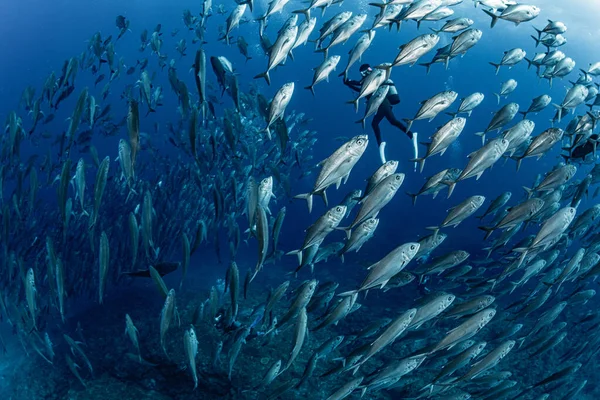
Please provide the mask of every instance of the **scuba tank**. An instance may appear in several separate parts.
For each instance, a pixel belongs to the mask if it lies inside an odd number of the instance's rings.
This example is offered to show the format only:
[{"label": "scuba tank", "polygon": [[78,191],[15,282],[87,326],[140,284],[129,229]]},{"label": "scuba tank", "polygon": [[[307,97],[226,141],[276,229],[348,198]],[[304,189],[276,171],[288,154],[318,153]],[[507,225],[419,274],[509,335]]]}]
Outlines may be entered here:
[{"label": "scuba tank", "polygon": [[394,105],[399,104],[400,100],[397,89],[395,85],[391,79],[389,79],[383,83],[389,86],[389,88],[388,93],[386,99],[391,103],[389,104]]}]

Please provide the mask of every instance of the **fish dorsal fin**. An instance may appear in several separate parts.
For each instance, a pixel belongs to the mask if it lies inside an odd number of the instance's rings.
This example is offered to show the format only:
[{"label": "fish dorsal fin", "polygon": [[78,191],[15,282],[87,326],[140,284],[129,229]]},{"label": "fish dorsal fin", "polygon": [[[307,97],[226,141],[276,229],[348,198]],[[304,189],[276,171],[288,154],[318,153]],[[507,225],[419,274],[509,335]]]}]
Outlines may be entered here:
[{"label": "fish dorsal fin", "polygon": [[471,368],[474,368],[478,366],[483,360],[484,359],[480,360],[471,365]]},{"label": "fish dorsal fin", "polygon": [[330,157],[328,157],[326,158],[317,164],[318,167],[322,166],[324,164],[328,161]]},{"label": "fish dorsal fin", "polygon": [[447,335],[449,335],[457,331],[459,327],[460,329],[461,325],[460,325],[456,327],[447,332]]},{"label": "fish dorsal fin", "polygon": [[438,297],[443,295],[445,293],[441,292],[433,292],[428,294],[427,294],[415,300],[415,304],[414,302],[416,308],[419,308],[429,303],[434,300]]},{"label": "fish dorsal fin", "polygon": [[379,265],[380,261],[377,262],[368,267],[367,270],[370,270],[377,267]]}]

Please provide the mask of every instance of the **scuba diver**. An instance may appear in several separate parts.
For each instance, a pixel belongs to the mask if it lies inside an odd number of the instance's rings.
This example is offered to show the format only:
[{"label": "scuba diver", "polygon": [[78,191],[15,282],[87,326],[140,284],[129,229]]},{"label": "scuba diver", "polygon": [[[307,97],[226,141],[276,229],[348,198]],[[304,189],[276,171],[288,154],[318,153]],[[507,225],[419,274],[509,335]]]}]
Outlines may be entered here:
[{"label": "scuba diver", "polygon": [[[400,102],[400,98],[397,90],[392,80],[388,79],[381,85],[387,85],[390,87],[386,98],[379,107],[373,118],[371,125],[375,135],[379,149],[380,158],[382,163],[386,163],[385,152],[386,141],[382,141],[381,132],[379,125],[384,118],[390,123],[405,133],[412,140],[415,153],[415,158],[418,158],[417,150],[417,134],[409,131],[403,123],[395,117],[392,107]],[[369,64],[364,64],[360,66],[359,71],[362,77],[361,81],[352,80],[344,78],[344,84],[356,92],[360,92],[364,80],[373,70]],[[370,95],[365,98],[369,99]]]},{"label": "scuba diver", "polygon": [[[568,155],[560,154],[565,160],[567,162],[575,161],[573,162],[591,162],[595,161],[596,157],[596,151],[599,135],[597,134],[593,134],[582,144],[575,145],[578,147],[566,147],[561,150],[568,151]],[[590,155],[594,155],[591,158]]]}]

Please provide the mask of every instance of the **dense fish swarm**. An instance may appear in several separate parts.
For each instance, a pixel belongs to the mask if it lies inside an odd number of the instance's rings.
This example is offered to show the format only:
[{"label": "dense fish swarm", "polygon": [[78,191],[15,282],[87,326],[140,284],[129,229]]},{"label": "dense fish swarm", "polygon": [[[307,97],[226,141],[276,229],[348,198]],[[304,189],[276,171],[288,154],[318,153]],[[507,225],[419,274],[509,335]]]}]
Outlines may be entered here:
[{"label": "dense fish swarm", "polygon": [[[345,134],[320,163],[313,159],[321,133],[310,129],[310,110],[292,102],[297,88],[291,78],[267,98],[261,80],[243,82],[238,71],[245,67],[207,49],[204,33],[219,26],[222,45],[236,46],[247,61],[257,57],[251,44],[261,42],[265,67],[251,72],[271,86],[274,76],[285,75],[286,63],[299,63],[312,42],[324,57],[304,83],[314,96],[327,96],[333,72],[348,58],[341,75],[346,85],[351,68],[378,38],[376,29],[396,29],[403,42],[397,55],[387,54],[388,62],[365,68],[351,105],[367,104],[361,124],[373,115],[373,130],[385,118],[413,138],[416,164],[423,172],[427,158],[454,152],[460,136],[469,131],[469,119],[486,97],[483,93],[460,94],[447,86],[428,99],[417,93],[407,101],[421,104],[405,127],[391,112],[397,92],[391,75],[418,63],[430,71],[437,62],[447,68],[465,55],[490,31],[512,23],[526,40],[540,8],[507,0],[477,0],[473,3],[491,18],[491,27],[457,15],[467,5],[460,0],[389,0],[356,10],[351,0],[310,0],[300,6],[285,0],[271,0],[265,8],[251,0],[201,1],[199,10],[183,11],[184,31],[172,30],[174,50],[160,24],[149,32],[119,14],[113,34],[95,32],[80,55],[69,58],[38,87],[26,87],[18,107],[7,113],[0,155],[0,310],[3,326],[1,342],[8,358],[23,352],[29,358],[15,361],[6,398],[259,399],[429,398],[440,399],[599,399],[600,391],[587,382],[595,375],[600,344],[600,315],[593,305],[600,265],[599,206],[594,204],[600,172],[596,159],[599,62],[572,79],[575,61],[558,48],[566,45],[566,24],[553,20],[535,28],[534,43],[547,51],[533,55],[519,46],[480,66],[480,76],[535,66],[529,73],[552,82],[574,79],[562,100],[555,100],[556,115],[551,121],[526,119],[554,102],[546,93],[534,98],[527,109],[512,101],[500,106],[518,87],[516,79],[508,79],[495,89],[499,107],[480,136],[483,142],[460,165],[435,172],[410,198],[447,192],[451,206],[435,226],[408,226],[392,203],[407,180],[415,180],[419,172],[399,172],[399,161],[385,161],[385,142],[378,143],[382,162],[363,188],[347,182],[375,141],[366,133]],[[497,163],[516,161],[516,169],[558,150],[564,159],[545,165],[546,172],[520,194],[499,190],[493,199],[479,194],[458,198],[466,180],[478,180]],[[389,218],[414,237],[362,265],[354,258]],[[456,225],[476,219],[488,243],[477,251],[459,249]],[[416,131],[447,113],[451,117],[432,133],[420,158]],[[399,29],[412,20],[420,28],[439,20],[431,32],[409,38]],[[121,50],[122,37],[140,34],[140,54],[134,57]],[[258,41],[235,35],[244,23],[257,25]],[[285,220],[291,202],[309,204],[300,217]],[[167,116],[172,122],[149,126],[150,114]],[[344,189],[342,203],[330,203],[328,194]],[[296,181],[306,178],[314,184],[302,194]],[[351,39],[349,56],[333,54]],[[281,248],[282,237],[297,247]],[[447,240],[454,248],[437,250]]]}]

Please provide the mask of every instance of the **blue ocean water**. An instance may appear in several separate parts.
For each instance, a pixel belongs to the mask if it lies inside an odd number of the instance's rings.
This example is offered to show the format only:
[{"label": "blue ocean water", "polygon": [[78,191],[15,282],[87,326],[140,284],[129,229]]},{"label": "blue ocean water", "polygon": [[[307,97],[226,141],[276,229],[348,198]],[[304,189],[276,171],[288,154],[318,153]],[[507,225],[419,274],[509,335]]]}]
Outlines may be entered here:
[{"label": "blue ocean water", "polygon": [[[19,159],[23,167],[33,159],[40,181],[35,211],[12,221],[28,228],[11,231],[18,240],[1,237],[21,259],[22,276],[9,270],[9,251],[3,253],[3,294],[17,315],[28,315],[23,272],[34,267],[38,281],[37,299],[44,305],[44,326],[55,345],[56,357],[52,365],[43,361],[26,338],[32,334],[5,317],[0,330],[7,349],[2,366],[2,397],[15,399],[68,398],[267,398],[266,392],[251,395],[242,391],[259,383],[265,371],[261,358],[289,352],[289,345],[239,356],[241,376],[230,388],[224,372],[212,372],[210,351],[214,343],[202,343],[197,365],[204,385],[193,391],[181,344],[184,330],[189,324],[194,308],[225,275],[230,262],[228,233],[224,227],[218,231],[221,257],[216,256],[214,236],[192,255],[188,275],[178,297],[182,323],[170,339],[179,356],[166,360],[158,343],[160,314],[164,302],[150,280],[109,280],[103,306],[97,303],[97,254],[66,245],[59,252],[71,252],[68,275],[66,322],[62,323],[53,303],[42,299],[50,297],[43,245],[32,257],[25,250],[61,228],[56,218],[59,166],[51,171],[42,170],[42,160],[49,152],[56,161],[60,137],[67,128],[80,91],[87,86],[102,108],[110,103],[113,123],[127,117],[128,103],[122,95],[126,85],[136,84],[140,71],[128,76],[124,71],[146,57],[154,86],[162,86],[164,99],[155,113],[146,114],[146,104],[140,104],[140,127],[145,142],[138,155],[142,178],[166,207],[154,209],[155,217],[182,226],[193,239],[196,221],[188,221],[185,208],[167,208],[170,197],[178,205],[181,182],[190,182],[182,165],[193,163],[187,153],[169,143],[168,124],[188,123],[178,111],[179,100],[168,83],[167,68],[161,69],[149,47],[140,53],[140,33],[146,28],[150,35],[157,24],[162,24],[162,52],[174,61],[178,78],[186,84],[194,105],[198,99],[191,67],[200,44],[191,42],[196,35],[181,22],[184,9],[200,15],[200,1],[144,2],[99,1],[89,2],[24,0],[3,5],[4,23],[0,24],[1,53],[0,120],[5,121],[13,109],[22,118],[25,129],[31,128],[31,117],[20,101],[23,90],[30,85],[40,97],[45,79],[53,70],[59,76],[63,62],[86,51],[93,34],[117,38],[116,15],[124,15],[131,23],[129,30],[115,44],[116,60],[122,60],[126,68],[112,84],[105,100],[100,95],[111,74],[103,65],[95,76],[88,69],[77,71],[74,93],[61,104],[52,122],[41,124],[22,141]],[[402,101],[393,110],[398,118],[413,118],[421,102],[444,90],[458,91],[458,99],[448,111],[457,109],[460,99],[478,90],[487,97],[469,118],[461,136],[444,155],[428,159],[423,173],[413,172],[411,141],[385,121],[381,125],[389,160],[399,160],[398,172],[406,174],[402,188],[381,213],[377,231],[358,253],[345,254],[344,262],[335,257],[315,266],[314,279],[339,282],[341,291],[356,289],[363,279],[369,266],[403,243],[416,241],[431,233],[426,227],[440,225],[450,208],[472,195],[483,195],[488,199],[477,215],[487,208],[489,202],[507,190],[513,193],[509,206],[517,204],[525,194],[521,186],[531,187],[538,174],[545,174],[561,161],[560,142],[541,159],[525,159],[518,173],[513,160],[500,161],[480,178],[460,182],[448,200],[444,189],[435,199],[420,195],[415,206],[405,192],[417,192],[428,176],[447,168],[464,168],[469,154],[481,148],[481,139],[473,133],[483,131],[499,106],[494,95],[506,79],[517,79],[518,88],[499,104],[516,101],[524,111],[533,98],[546,93],[558,104],[579,73],[577,69],[563,79],[554,79],[552,88],[523,62],[496,75],[489,62],[499,62],[505,50],[521,46],[529,57],[540,50],[530,36],[549,19],[560,19],[569,27],[567,44],[560,48],[583,69],[594,62],[597,34],[592,16],[598,6],[579,1],[568,6],[557,1],[529,1],[543,8],[536,20],[517,26],[502,20],[491,30],[489,17],[467,0],[453,7],[456,16],[470,17],[483,32],[482,40],[465,55],[450,61],[447,71],[442,64],[433,65],[429,75],[421,65],[395,67],[391,74]],[[256,1],[254,13],[244,13],[245,22],[232,32],[232,38],[245,37],[251,58],[247,63],[235,44],[225,45],[219,32],[235,2],[223,2],[225,15],[214,12],[208,20],[202,47],[208,56],[223,56],[232,62],[242,93],[255,89],[269,100],[284,83],[295,82],[295,91],[287,112],[304,113],[310,121],[290,132],[292,140],[303,130],[315,131],[316,142],[307,149],[309,168],[330,155],[351,136],[368,133],[370,144],[344,186],[328,189],[329,205],[338,204],[352,189],[364,189],[366,181],[381,163],[368,120],[366,132],[355,121],[362,117],[364,104],[357,114],[348,102],[354,95],[337,75],[347,62],[347,54],[358,35],[329,51],[342,57],[336,72],[315,87],[315,96],[302,88],[310,84],[313,72],[323,59],[310,42],[294,51],[294,58],[271,72],[271,86],[253,77],[265,69],[267,61],[258,41],[258,25],[253,19],[265,13],[266,1]],[[369,293],[359,310],[333,329],[310,336],[313,348],[331,334],[354,334],[378,317],[395,318],[419,297],[438,288],[428,282],[385,293]],[[559,358],[581,341],[594,341],[571,325],[589,312],[594,312],[594,299],[562,316],[572,329],[560,350],[528,361],[525,353],[510,354],[505,362],[524,389],[564,366]],[[288,197],[281,183],[276,181],[271,208],[274,217],[282,205],[288,209],[278,245],[285,252],[300,248],[307,228],[328,209],[317,196],[310,215],[304,201]],[[375,65],[393,60],[402,44],[442,23],[424,22],[418,31],[413,21],[403,22],[401,30],[381,28],[361,61]],[[306,267],[297,277],[288,274],[297,266],[295,256],[287,256],[265,266],[251,286],[246,312],[265,300],[269,289],[290,278],[293,288],[312,276]],[[455,228],[443,229],[448,237],[432,256],[458,250],[470,252],[472,261],[486,258],[481,222],[471,217]],[[102,229],[110,231],[113,254],[123,254],[128,235],[122,220],[144,199],[140,194],[130,204],[111,196],[103,198]],[[87,389],[80,385],[63,360],[71,351],[62,338],[65,333],[75,338],[82,329],[86,342],[84,349],[99,371],[85,377]],[[159,372],[136,371],[136,363],[127,366],[122,355],[132,350],[123,334],[125,314],[133,316],[141,336],[141,347]],[[105,136],[98,127],[90,140],[101,158],[110,157],[109,185],[115,185],[121,172],[116,161],[119,139],[128,139],[127,127],[123,124],[113,136]],[[370,25],[377,11],[365,1],[346,0],[327,9],[323,18],[317,11],[318,25],[342,9],[369,14],[365,26]],[[257,241],[253,237],[241,243],[235,260],[242,274],[256,265]],[[293,168],[289,180],[292,195],[310,192],[319,168],[306,175]],[[234,105],[229,95],[221,95],[213,72],[207,63],[208,90],[221,101],[214,106],[218,118]],[[536,124],[534,136],[553,125],[564,129],[573,116],[565,116],[559,124],[550,122],[556,110],[551,106],[531,118]],[[594,383],[596,362],[592,359],[569,382],[569,388],[588,378],[588,399],[599,395]],[[290,1],[282,13],[270,17],[265,33],[273,42],[279,28],[302,2]],[[432,122],[416,121],[412,128],[423,142],[450,118],[440,113]],[[14,217],[10,202],[19,185],[16,175],[6,175],[2,189],[5,208]],[[500,309],[530,294],[541,277],[501,299]],[[346,377],[324,384],[312,383],[316,398],[324,398],[351,378]],[[181,239],[177,234],[167,246],[172,261],[181,260]],[[372,398],[407,398],[413,395],[391,391],[366,394]],[[578,214],[596,204],[592,188],[578,208]],[[96,167],[87,170],[87,196],[93,196]],[[408,346],[382,358],[385,363],[417,349]],[[450,327],[446,321],[443,328],[429,327],[430,338],[440,339]],[[203,338],[218,338],[226,334],[202,324]],[[71,177],[80,156],[93,166],[90,154],[73,151]],[[212,192],[205,192],[205,199],[187,199],[189,207],[213,202]],[[166,286],[178,288],[181,271],[165,276]],[[568,261],[578,245],[561,248],[561,260]],[[586,177],[593,165],[579,165],[575,180]],[[181,56],[174,48],[180,39],[187,40],[187,55]],[[286,393],[282,398],[307,397],[306,388]],[[234,215],[245,239],[247,216]],[[471,288],[463,286],[454,294],[467,301]],[[452,35],[443,32],[437,48],[451,43]],[[344,233],[335,231],[326,242],[344,241]],[[68,189],[75,210],[79,210],[74,189]],[[517,238],[538,232],[538,226],[531,226]],[[358,79],[358,63],[351,68],[351,78]],[[107,75],[103,82],[94,83],[100,72]],[[255,175],[257,180],[269,175],[266,169]],[[294,378],[301,376],[304,366],[296,368]],[[310,356],[308,349],[301,355],[304,364]],[[522,323],[534,324],[539,313]],[[434,53],[430,51],[420,62],[428,62]],[[553,302],[562,301],[575,285]],[[126,261],[112,260],[111,269]],[[245,177],[238,177],[241,188],[246,182]],[[292,337],[291,328],[280,333]],[[431,374],[423,372],[424,385]],[[585,114],[583,105],[575,113]],[[86,367],[78,361],[82,374]]]}]

